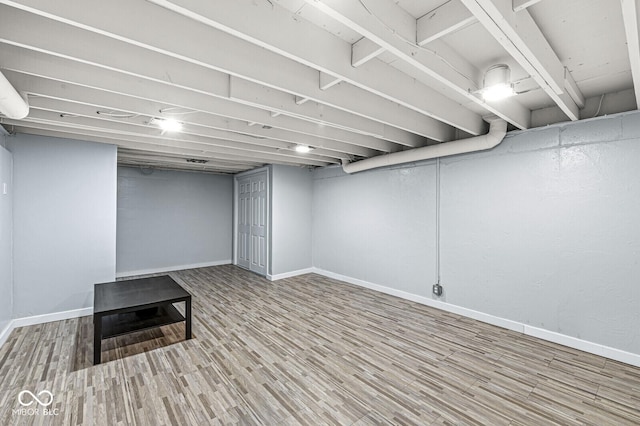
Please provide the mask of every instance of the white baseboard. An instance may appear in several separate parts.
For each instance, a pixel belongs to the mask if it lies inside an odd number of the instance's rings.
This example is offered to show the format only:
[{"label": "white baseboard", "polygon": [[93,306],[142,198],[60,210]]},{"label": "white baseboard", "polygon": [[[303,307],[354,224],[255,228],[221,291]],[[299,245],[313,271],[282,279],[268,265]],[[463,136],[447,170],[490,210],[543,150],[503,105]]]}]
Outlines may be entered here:
[{"label": "white baseboard", "polygon": [[640,354],[631,353],[618,349],[580,339],[510,320],[440,301],[364,281],[317,268],[311,268],[314,273],[391,295],[480,321],[544,340],[632,365],[640,368]]},{"label": "white baseboard", "polygon": [[32,325],[80,317],[94,314],[93,313],[93,307],[87,307],[89,308],[84,308],[59,312],[20,318],[13,320],[13,328],[15,328]]},{"label": "white baseboard", "polygon": [[272,275],[267,274],[266,278],[270,280],[271,281],[275,281],[281,279],[288,278],[296,276],[315,272],[315,268],[307,268],[305,269],[304,269],[293,271],[278,274]]},{"label": "white baseboard", "polygon": [[0,334],[0,347],[5,343],[12,331],[16,328],[50,322],[57,321],[85,316],[93,314],[93,307],[84,308],[59,312],[39,315],[14,319],[10,322]]},{"label": "white baseboard", "polygon": [[232,263],[231,258],[226,260],[185,265],[180,265],[168,267],[146,269],[142,270],[127,271],[121,272],[116,272],[116,278],[120,278],[134,276],[177,271],[191,269],[215,266],[230,264]]},{"label": "white baseboard", "polygon": [[8,338],[11,332],[15,327],[13,325],[13,321],[12,319],[0,333],[0,347],[2,347]]}]

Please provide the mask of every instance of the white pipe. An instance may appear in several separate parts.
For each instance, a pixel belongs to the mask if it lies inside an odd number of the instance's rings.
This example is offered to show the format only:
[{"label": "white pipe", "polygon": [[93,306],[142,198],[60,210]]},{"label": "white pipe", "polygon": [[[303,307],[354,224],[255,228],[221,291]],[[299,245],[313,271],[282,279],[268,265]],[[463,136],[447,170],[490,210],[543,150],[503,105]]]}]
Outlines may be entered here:
[{"label": "white pipe", "polygon": [[23,119],[29,114],[29,106],[25,99],[21,96],[1,72],[0,73],[0,113],[11,119]]},{"label": "white pipe", "polygon": [[497,119],[491,122],[489,131],[487,134],[465,139],[437,144],[389,154],[374,157],[351,163],[344,160],[342,162],[343,170],[347,173],[353,173],[380,167],[413,162],[459,154],[480,151],[490,149],[501,143],[506,134],[507,126],[506,120]]}]

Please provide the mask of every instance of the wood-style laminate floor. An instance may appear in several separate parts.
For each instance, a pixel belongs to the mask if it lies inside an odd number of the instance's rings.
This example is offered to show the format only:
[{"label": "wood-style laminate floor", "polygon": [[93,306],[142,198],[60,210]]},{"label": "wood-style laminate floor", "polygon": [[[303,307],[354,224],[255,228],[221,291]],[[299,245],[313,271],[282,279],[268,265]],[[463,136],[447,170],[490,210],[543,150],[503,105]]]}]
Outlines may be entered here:
[{"label": "wood-style laminate floor", "polygon": [[[183,341],[184,325],[180,324],[103,341],[103,365],[92,366],[92,317],[85,317],[15,329],[0,351],[0,424],[200,425],[217,424],[269,425],[472,424],[508,425],[586,424],[603,425],[640,424],[640,369],[403,300],[313,274],[271,282],[232,265],[175,272],[171,276],[193,295],[193,340]],[[23,389],[37,394],[48,389],[54,396],[47,415],[16,414],[18,395]],[[22,402],[33,400],[26,394]]]}]

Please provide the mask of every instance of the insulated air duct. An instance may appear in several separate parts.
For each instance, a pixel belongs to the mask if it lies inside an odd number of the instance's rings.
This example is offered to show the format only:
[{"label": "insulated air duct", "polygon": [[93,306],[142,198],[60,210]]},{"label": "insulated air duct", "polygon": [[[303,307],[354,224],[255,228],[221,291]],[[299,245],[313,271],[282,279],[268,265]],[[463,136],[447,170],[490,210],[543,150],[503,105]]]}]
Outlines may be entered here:
[{"label": "insulated air duct", "polygon": [[487,134],[465,139],[437,144],[428,146],[374,157],[352,163],[342,160],[342,166],[344,171],[348,174],[376,168],[419,161],[465,153],[486,150],[494,147],[501,143],[506,134],[507,126],[506,120],[497,119],[491,122],[489,131]]},{"label": "insulated air duct", "polygon": [[29,114],[29,107],[27,102],[15,89],[2,73],[0,71],[0,113],[11,119],[23,119]]}]

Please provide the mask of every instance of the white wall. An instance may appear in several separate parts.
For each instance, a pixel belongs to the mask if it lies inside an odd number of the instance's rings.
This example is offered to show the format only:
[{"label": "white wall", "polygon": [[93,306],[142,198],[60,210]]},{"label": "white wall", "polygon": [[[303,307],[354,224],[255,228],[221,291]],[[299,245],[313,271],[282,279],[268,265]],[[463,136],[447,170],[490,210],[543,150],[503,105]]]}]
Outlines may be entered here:
[{"label": "white wall", "polygon": [[[640,225],[640,114],[638,112],[510,134],[494,151],[442,159],[441,167],[441,245],[443,300],[451,304],[640,355],[640,336],[637,331],[640,323]],[[318,170],[314,174],[313,213],[313,266],[339,274],[412,294],[429,297],[434,278],[435,170],[433,161],[411,166],[371,171],[348,176],[337,169]]]},{"label": "white wall", "polygon": [[290,166],[274,165],[271,168],[271,264],[271,275],[285,274],[306,269],[312,267],[311,244],[312,173],[308,169]]},{"label": "white wall", "polygon": [[201,265],[230,263],[232,258],[233,177],[229,176],[186,172],[153,170],[151,174],[143,174],[139,168],[118,167],[117,243],[117,275],[122,276],[148,272],[181,269]]},{"label": "white wall", "polygon": [[4,148],[5,144],[5,137],[0,134],[0,296],[0,338],[1,340],[3,330],[7,328],[13,316],[13,294],[12,237],[13,221],[12,217],[13,207],[12,158],[11,153]]},{"label": "white wall", "polygon": [[14,317],[18,318],[91,307],[93,303],[93,284],[115,280],[116,182],[116,146],[26,135],[18,135],[10,139],[10,148],[13,154],[14,170]]}]

